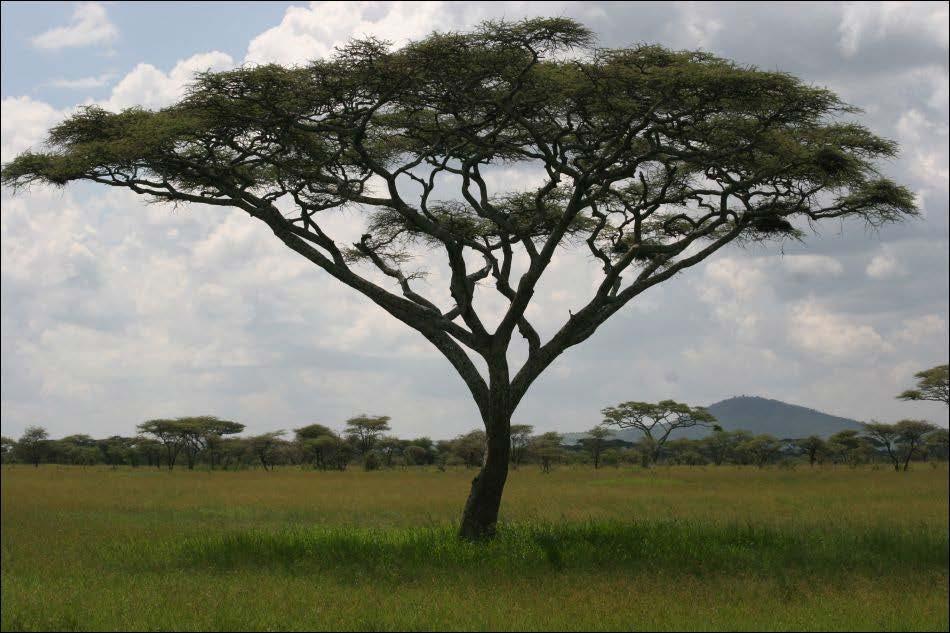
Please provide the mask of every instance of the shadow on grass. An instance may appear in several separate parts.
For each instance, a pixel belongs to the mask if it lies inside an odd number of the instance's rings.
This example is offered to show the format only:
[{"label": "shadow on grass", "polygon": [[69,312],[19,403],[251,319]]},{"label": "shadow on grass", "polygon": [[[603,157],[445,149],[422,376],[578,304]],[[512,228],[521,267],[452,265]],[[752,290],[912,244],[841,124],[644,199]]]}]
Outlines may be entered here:
[{"label": "shadow on grass", "polygon": [[543,523],[504,525],[492,542],[474,544],[458,540],[453,527],[365,529],[335,528],[293,528],[276,531],[253,530],[224,532],[167,543],[129,543],[117,552],[124,564],[146,567],[222,570],[243,568],[282,569],[304,573],[337,573],[342,577],[371,575],[378,578],[411,578],[430,573],[460,572],[547,573],[565,570],[616,571],[673,571],[690,574],[717,572],[781,573],[794,570],[822,575],[851,571],[873,573],[947,570],[950,548],[946,531],[924,527],[912,528],[891,526],[806,528],[801,526],[721,525],[692,521],[653,521],[645,522],[594,522],[560,525]]}]

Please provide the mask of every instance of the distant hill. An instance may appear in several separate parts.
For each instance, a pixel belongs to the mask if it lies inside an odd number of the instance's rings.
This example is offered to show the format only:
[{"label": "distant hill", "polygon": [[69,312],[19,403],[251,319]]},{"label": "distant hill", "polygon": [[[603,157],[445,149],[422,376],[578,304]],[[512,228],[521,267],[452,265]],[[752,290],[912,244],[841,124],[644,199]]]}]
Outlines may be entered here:
[{"label": "distant hill", "polygon": [[[825,438],[840,431],[848,429],[861,430],[861,424],[855,420],[831,415],[805,407],[756,396],[738,396],[721,401],[707,407],[725,431],[745,430],[755,434],[769,434],[779,438],[797,438],[817,435]],[[703,437],[709,433],[709,429],[697,427],[674,432],[671,438],[684,437],[694,439]],[[641,435],[637,430],[626,430],[616,433],[615,437],[628,441],[637,441]],[[585,433],[565,433],[565,444],[575,444]]]},{"label": "distant hill", "polygon": [[825,437],[846,429],[862,430],[861,423],[855,420],[831,415],[812,409],[775,400],[752,396],[738,396],[721,401],[707,407],[725,430],[747,430],[755,434],[769,434],[779,438],[796,438],[814,435]]}]

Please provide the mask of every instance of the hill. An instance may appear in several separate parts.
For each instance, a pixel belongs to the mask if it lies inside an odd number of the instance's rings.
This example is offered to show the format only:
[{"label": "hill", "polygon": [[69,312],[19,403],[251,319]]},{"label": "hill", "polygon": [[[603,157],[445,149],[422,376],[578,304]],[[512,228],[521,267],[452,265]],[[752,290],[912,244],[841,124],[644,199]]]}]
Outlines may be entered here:
[{"label": "hill", "polygon": [[[817,435],[826,438],[833,434],[846,429],[861,430],[861,423],[855,420],[827,414],[810,408],[755,396],[739,396],[717,402],[707,407],[726,431],[745,430],[755,434],[769,434],[779,438],[797,438]],[[671,437],[701,438],[710,432],[705,428],[693,428],[675,432]],[[637,441],[641,434],[634,430],[625,430],[617,433],[616,437],[628,441]],[[585,433],[565,433],[565,444],[575,444]]]}]

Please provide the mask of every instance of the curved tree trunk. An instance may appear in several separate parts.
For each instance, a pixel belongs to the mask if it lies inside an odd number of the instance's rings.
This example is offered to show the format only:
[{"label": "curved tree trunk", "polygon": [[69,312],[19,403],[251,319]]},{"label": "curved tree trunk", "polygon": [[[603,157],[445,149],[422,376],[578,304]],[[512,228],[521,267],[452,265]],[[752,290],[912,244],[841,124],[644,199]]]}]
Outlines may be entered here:
[{"label": "curved tree trunk", "polygon": [[459,534],[462,539],[477,540],[492,537],[495,532],[502,496],[507,477],[511,453],[510,422],[512,412],[511,403],[511,391],[508,376],[507,362],[503,353],[489,362],[489,385],[488,402],[479,402],[487,437],[485,458],[481,469],[472,482],[471,489],[463,511]]},{"label": "curved tree trunk", "polygon": [[492,426],[487,426],[487,444],[484,464],[472,482],[471,489],[463,511],[459,535],[465,540],[478,540],[493,536],[495,532],[502,496],[508,473],[510,454],[509,419],[501,420],[492,420]]}]

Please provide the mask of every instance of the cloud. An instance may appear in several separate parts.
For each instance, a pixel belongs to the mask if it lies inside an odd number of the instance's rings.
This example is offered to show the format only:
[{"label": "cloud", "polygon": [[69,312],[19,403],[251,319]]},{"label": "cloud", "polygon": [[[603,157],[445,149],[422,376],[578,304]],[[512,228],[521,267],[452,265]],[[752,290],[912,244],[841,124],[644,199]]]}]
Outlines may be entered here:
[{"label": "cloud", "polygon": [[830,256],[816,255],[786,255],[781,260],[783,265],[786,269],[794,274],[805,276],[813,276],[820,277],[840,275],[844,270],[842,264],[836,259]]},{"label": "cloud", "polygon": [[110,72],[94,76],[84,77],[76,79],[67,79],[61,78],[50,81],[47,85],[57,88],[75,90],[83,90],[101,87],[106,85],[117,76],[116,73]]},{"label": "cloud", "polygon": [[194,55],[179,62],[167,74],[149,63],[140,63],[116,84],[108,100],[101,104],[109,110],[118,110],[136,105],[148,108],[158,108],[170,105],[182,97],[188,84],[192,81],[196,73],[208,70],[217,71],[229,69],[234,66],[234,60],[224,52],[214,51]]},{"label": "cloud", "polygon": [[904,320],[902,329],[898,333],[897,338],[903,341],[915,344],[934,343],[940,344],[938,340],[947,332],[947,323],[945,319],[939,315],[935,314],[929,314],[923,316]]},{"label": "cloud", "polygon": [[706,266],[703,278],[698,284],[698,296],[704,302],[713,306],[714,313],[719,320],[734,326],[738,335],[745,338],[754,337],[757,332],[757,326],[761,317],[756,305],[763,290],[765,275],[755,260],[724,257],[713,261]]},{"label": "cloud", "polygon": [[421,37],[438,28],[445,29],[452,25],[444,23],[448,16],[445,2],[331,2],[310,2],[309,7],[291,7],[287,9],[281,23],[257,36],[250,42],[245,61],[252,63],[277,63],[285,65],[299,65],[331,54],[334,48],[345,43],[352,37],[376,37],[400,45],[411,39]]},{"label": "cloud", "polygon": [[948,10],[946,2],[892,2],[849,2],[844,5],[839,26],[839,48],[846,57],[854,57],[867,43],[910,37],[927,40],[947,50],[948,44],[947,24],[948,20]]},{"label": "cloud", "polygon": [[881,252],[873,256],[866,268],[866,273],[870,278],[881,280],[898,278],[906,275],[907,271],[897,258],[890,248],[883,247]]},{"label": "cloud", "polygon": [[117,28],[109,19],[104,6],[97,2],[80,3],[73,12],[72,22],[66,26],[54,28],[35,36],[32,40],[34,46],[41,49],[54,50],[71,47],[79,47],[104,44],[115,40],[119,33]]},{"label": "cloud", "polygon": [[35,100],[28,96],[6,97],[2,99],[2,116],[0,122],[0,159],[4,164],[23,151],[36,147],[46,136],[48,129],[66,117],[66,111],[59,110],[44,102]]},{"label": "cloud", "polygon": [[883,352],[890,351],[890,347],[871,325],[856,323],[846,317],[827,311],[814,300],[810,299],[793,305],[788,324],[789,340],[802,350],[816,357],[830,361],[838,361],[860,357],[864,358]]}]

